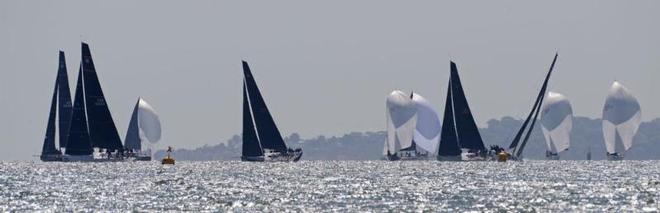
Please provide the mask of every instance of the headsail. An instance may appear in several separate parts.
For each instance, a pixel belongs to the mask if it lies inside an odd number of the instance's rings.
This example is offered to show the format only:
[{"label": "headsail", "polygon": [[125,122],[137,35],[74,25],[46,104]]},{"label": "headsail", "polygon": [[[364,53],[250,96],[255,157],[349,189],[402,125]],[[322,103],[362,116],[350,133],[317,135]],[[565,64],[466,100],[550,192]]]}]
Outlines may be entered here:
[{"label": "headsail", "polygon": [[542,109],[543,113],[541,119],[543,133],[548,147],[548,151],[555,154],[564,151],[570,147],[570,135],[572,128],[572,121],[573,113],[571,105],[567,98],[563,95],[558,93],[549,92],[547,96],[547,100]]},{"label": "headsail", "polygon": [[73,105],[72,104],[69,84],[66,65],[64,52],[60,51],[59,54],[59,65],[57,77],[57,87],[56,87],[58,95],[58,105],[59,135],[59,143],[60,147],[66,147],[67,133],[69,129],[72,110]]},{"label": "headsail", "polygon": [[451,78],[448,84],[444,115],[443,120],[438,152],[438,159],[441,160],[441,157],[456,156],[460,156],[461,152],[458,137],[456,133],[456,128],[454,119],[454,115],[452,99],[452,85]]},{"label": "headsail", "polygon": [[388,137],[387,139],[388,143],[388,149],[392,155],[402,149],[410,148],[413,144],[413,132],[414,132],[417,119],[417,109],[415,104],[406,94],[401,91],[396,90],[391,92],[387,99],[386,103],[387,117],[388,123],[387,127]]},{"label": "headsail", "polygon": [[57,86],[60,81],[56,80],[55,87],[52,97],[48,120],[45,137],[44,142],[42,148],[41,156],[52,154],[60,154],[60,151],[56,149],[55,142],[55,121],[57,104]]},{"label": "headsail", "polygon": [[413,92],[412,97],[413,102],[416,104],[417,110],[417,120],[416,127],[414,133],[414,142],[420,147],[428,152],[433,153],[438,149],[438,145],[440,137],[441,124],[438,118],[438,113],[434,110],[432,105],[425,98],[418,94],[414,93]]},{"label": "headsail", "polygon": [[129,124],[124,142],[124,148],[130,150],[141,150],[141,144],[140,131],[138,121],[138,116],[139,98],[138,101],[135,105],[131,117]]},{"label": "headsail", "polygon": [[119,150],[123,149],[116,127],[112,118],[97,75],[88,44],[82,42],[82,69],[83,69],[85,101],[89,127],[89,132],[92,139],[93,146],[96,147],[112,150]]},{"label": "headsail", "polygon": [[485,153],[487,151],[481,137],[470,109],[458,74],[458,70],[456,64],[452,61],[450,64],[451,76],[452,104],[453,102],[454,119],[458,137],[461,148],[465,148]]},{"label": "headsail", "polygon": [[631,93],[628,89],[618,82],[615,81],[612,85],[608,94],[603,111],[603,131],[606,148],[608,153],[612,154],[617,153],[622,154],[632,147],[633,140],[641,122],[641,109],[638,101]]},{"label": "headsail", "polygon": [[263,156],[263,151],[260,144],[256,133],[251,110],[250,108],[246,86],[244,82],[243,87],[243,119],[242,142],[242,157],[252,157]]},{"label": "headsail", "polygon": [[256,128],[257,135],[262,148],[275,150],[283,153],[287,153],[287,147],[273,119],[257,86],[254,78],[246,61],[242,61],[244,73],[246,88],[248,92],[251,110]]},{"label": "headsail", "polygon": [[81,68],[79,71],[76,89],[75,92],[75,98],[73,107],[72,111],[71,124],[69,128],[67,140],[67,144],[65,152],[68,155],[91,155],[93,151],[89,134],[87,127],[87,122],[85,112],[85,105],[83,91],[83,73]]},{"label": "headsail", "polygon": [[[542,105],[543,99],[546,92],[548,83],[558,57],[557,52],[553,60],[549,70],[546,76],[543,84],[532,109],[521,127],[514,138],[509,148],[513,150],[512,152],[513,156],[517,158],[521,157],[522,153],[527,142],[530,136],[538,116],[540,109]],[[531,120],[531,124],[528,129],[528,123],[529,125]],[[523,134],[526,137],[522,138]]]}]

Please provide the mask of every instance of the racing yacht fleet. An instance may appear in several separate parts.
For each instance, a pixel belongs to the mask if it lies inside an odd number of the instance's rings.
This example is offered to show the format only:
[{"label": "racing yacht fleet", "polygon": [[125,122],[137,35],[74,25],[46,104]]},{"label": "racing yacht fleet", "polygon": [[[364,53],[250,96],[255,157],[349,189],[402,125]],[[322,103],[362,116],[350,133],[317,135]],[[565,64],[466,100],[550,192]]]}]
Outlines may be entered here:
[{"label": "racing yacht fleet", "polygon": [[[383,147],[383,158],[390,161],[407,160],[420,160],[457,161],[522,160],[524,149],[537,122],[540,122],[547,149],[545,155],[547,160],[559,160],[561,153],[569,149],[573,124],[573,110],[569,99],[562,94],[548,91],[549,81],[558,57],[556,53],[531,110],[519,130],[512,134],[513,140],[507,149],[497,146],[486,148],[470,108],[459,74],[457,63],[451,62],[442,122],[432,104],[420,94],[395,90],[388,95],[386,101],[386,136]],[[64,52],[59,51],[59,62],[40,160],[45,161],[103,162],[128,161],[151,161],[151,144],[158,142],[161,137],[160,119],[154,108],[141,97],[135,103],[123,144],[119,136],[99,81],[99,77],[93,62],[89,45],[83,42],[73,102],[70,93]],[[242,61],[243,75],[242,86],[243,98],[242,161],[271,162],[295,162],[301,159],[303,152],[301,148],[291,148],[285,143],[265,102],[247,62]],[[610,88],[603,110],[602,126],[607,158],[611,160],[622,160],[633,144],[633,139],[641,123],[641,107],[635,96],[620,82],[615,81]]]}]

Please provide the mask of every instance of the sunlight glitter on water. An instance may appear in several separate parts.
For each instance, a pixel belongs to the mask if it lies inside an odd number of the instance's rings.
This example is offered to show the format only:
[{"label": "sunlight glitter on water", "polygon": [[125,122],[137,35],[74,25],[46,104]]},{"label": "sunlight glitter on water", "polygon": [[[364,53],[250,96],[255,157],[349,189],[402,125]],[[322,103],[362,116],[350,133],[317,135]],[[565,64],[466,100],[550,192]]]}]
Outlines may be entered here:
[{"label": "sunlight glitter on water", "polygon": [[660,161],[534,161],[501,163],[493,162],[447,162],[427,161],[405,162],[367,161],[304,161],[296,163],[252,163],[232,161],[228,162],[177,162],[176,166],[164,167],[155,162],[111,163],[72,163],[0,162],[0,211],[22,211],[45,210],[76,211],[106,210],[111,211],[142,210],[149,211],[172,210],[211,211],[356,211],[503,211],[658,211],[660,195]]}]

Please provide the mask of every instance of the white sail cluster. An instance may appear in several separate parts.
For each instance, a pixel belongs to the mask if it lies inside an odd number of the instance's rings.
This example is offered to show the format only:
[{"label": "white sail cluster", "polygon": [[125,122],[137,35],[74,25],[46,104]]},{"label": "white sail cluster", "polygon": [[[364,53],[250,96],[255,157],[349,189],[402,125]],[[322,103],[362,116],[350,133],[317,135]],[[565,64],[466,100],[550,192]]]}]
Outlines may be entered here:
[{"label": "white sail cluster", "polygon": [[406,148],[412,146],[413,132],[416,126],[417,116],[417,108],[415,104],[406,94],[396,89],[395,91],[391,92],[387,99],[386,104],[387,128],[387,137],[383,152],[384,156],[388,153],[393,154],[402,148]]},{"label": "white sail cluster", "polygon": [[386,102],[387,126],[387,137],[384,146],[383,155],[394,154],[400,150],[412,147],[413,145],[422,149],[430,153],[435,153],[438,148],[441,126],[437,113],[433,108],[429,101],[419,94],[413,93],[409,96],[398,90],[394,90],[388,97]]},{"label": "white sail cluster", "polygon": [[549,92],[547,96],[546,102],[542,109],[543,113],[541,119],[542,129],[547,145],[548,151],[549,151],[555,154],[567,150],[570,145],[570,135],[572,128],[573,111],[570,102],[564,95],[557,93]]},{"label": "white sail cluster", "polygon": [[622,154],[632,147],[633,139],[641,123],[641,110],[640,105],[636,98],[632,95],[628,89],[618,82],[615,81],[610,88],[603,110],[602,125],[605,143],[607,151],[610,155],[615,153]]},{"label": "white sail cluster", "polygon": [[158,142],[161,137],[161,127],[160,120],[157,114],[151,105],[147,103],[144,99],[140,98],[138,104],[138,122],[140,131],[145,137],[149,142],[154,143]]},{"label": "white sail cluster", "polygon": [[416,144],[423,149],[430,153],[435,153],[438,148],[440,138],[441,126],[440,122],[438,118],[438,114],[433,108],[429,101],[417,93],[413,93],[412,100],[415,104],[417,108],[417,122],[416,127],[414,131],[414,140]]}]

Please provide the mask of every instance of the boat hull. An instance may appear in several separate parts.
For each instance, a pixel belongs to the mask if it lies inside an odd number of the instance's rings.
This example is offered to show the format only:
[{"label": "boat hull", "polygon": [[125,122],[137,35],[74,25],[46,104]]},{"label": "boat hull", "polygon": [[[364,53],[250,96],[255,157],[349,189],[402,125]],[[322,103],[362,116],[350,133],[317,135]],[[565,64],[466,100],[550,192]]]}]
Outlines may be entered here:
[{"label": "boat hull", "polygon": [[608,153],[607,154],[607,159],[610,161],[619,161],[624,159],[624,158],[623,154],[615,153],[612,154]]},{"label": "boat hull", "polygon": [[241,159],[242,161],[251,162],[296,162],[300,160],[302,156],[303,152],[301,149],[297,149],[299,150],[290,151],[286,153],[272,152],[264,156],[242,156]]},{"label": "boat hull", "polygon": [[460,156],[437,156],[437,160],[440,161],[462,161],[462,157]]},{"label": "boat hull", "polygon": [[40,156],[40,160],[44,162],[59,162],[63,161],[62,156],[61,154],[53,154],[51,155],[42,155]]},{"label": "boat hull", "polygon": [[62,155],[62,161],[65,162],[127,162],[132,161],[135,159],[129,158],[96,158],[92,155]]}]

